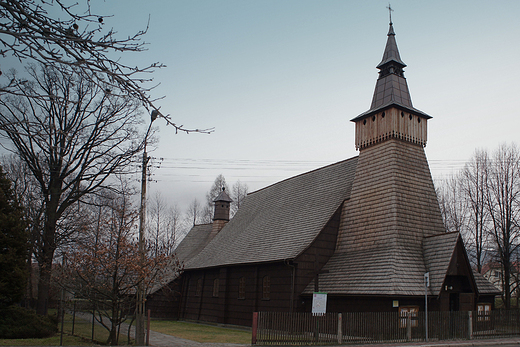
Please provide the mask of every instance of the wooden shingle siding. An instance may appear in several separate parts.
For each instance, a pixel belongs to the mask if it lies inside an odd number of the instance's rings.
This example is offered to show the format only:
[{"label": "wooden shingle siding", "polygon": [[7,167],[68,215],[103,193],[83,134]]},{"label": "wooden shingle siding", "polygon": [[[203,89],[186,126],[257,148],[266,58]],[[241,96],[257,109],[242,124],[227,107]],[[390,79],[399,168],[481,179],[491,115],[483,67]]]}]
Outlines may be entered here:
[{"label": "wooden shingle siding", "polygon": [[[360,153],[354,182],[349,200],[344,204],[336,252],[324,269],[330,272],[322,275],[321,285],[326,292],[335,294],[382,295],[419,295],[424,292],[423,276],[426,269],[423,256],[422,243],[424,237],[445,232],[444,227],[424,150],[422,146],[395,139],[391,139],[364,149]],[[311,288],[307,286],[306,293],[310,292]]]}]

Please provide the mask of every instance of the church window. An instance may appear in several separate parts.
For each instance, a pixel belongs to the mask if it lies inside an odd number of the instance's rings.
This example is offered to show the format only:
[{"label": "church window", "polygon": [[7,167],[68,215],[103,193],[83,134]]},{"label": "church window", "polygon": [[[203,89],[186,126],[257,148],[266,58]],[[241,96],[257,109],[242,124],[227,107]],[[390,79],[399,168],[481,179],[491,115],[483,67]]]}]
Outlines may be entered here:
[{"label": "church window", "polygon": [[422,122],[421,121],[421,118],[419,116],[418,118],[418,123]]},{"label": "church window", "polygon": [[218,297],[219,295],[219,280],[217,277],[215,280],[214,278],[213,285],[213,297]]},{"label": "church window", "polygon": [[489,321],[490,319],[491,308],[491,304],[489,303],[480,303],[477,305],[478,321]]},{"label": "church window", "polygon": [[238,299],[245,299],[245,295],[246,279],[245,277],[241,277],[239,281],[239,288],[238,295]]},{"label": "church window", "polygon": [[363,122],[363,125],[366,125],[366,118]]},{"label": "church window", "polygon": [[270,300],[270,284],[271,286],[270,280],[270,276],[264,276],[263,279],[262,284],[263,282],[263,292],[262,299],[265,300]]},{"label": "church window", "polygon": [[194,295],[198,296],[201,296],[202,292],[202,278],[200,278],[197,280],[196,289],[196,294]]},{"label": "church window", "polygon": [[372,118],[372,119],[375,123],[376,118],[374,115]]},{"label": "church window", "polygon": [[411,121],[413,117],[410,113],[409,118]]},{"label": "church window", "polygon": [[401,117],[405,118],[404,117],[404,112],[401,112]]},{"label": "church window", "polygon": [[382,118],[386,117],[385,116],[385,112],[382,113]]}]

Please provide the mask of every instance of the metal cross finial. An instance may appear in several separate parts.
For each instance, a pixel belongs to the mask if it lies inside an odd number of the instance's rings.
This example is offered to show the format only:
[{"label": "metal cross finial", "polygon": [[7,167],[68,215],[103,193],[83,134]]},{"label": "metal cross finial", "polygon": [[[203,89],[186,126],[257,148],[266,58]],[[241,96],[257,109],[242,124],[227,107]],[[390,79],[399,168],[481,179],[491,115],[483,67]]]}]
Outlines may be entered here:
[{"label": "metal cross finial", "polygon": [[386,7],[389,11],[389,15],[390,25],[392,25],[392,21],[391,14],[394,10],[391,7],[390,2],[389,5]]}]

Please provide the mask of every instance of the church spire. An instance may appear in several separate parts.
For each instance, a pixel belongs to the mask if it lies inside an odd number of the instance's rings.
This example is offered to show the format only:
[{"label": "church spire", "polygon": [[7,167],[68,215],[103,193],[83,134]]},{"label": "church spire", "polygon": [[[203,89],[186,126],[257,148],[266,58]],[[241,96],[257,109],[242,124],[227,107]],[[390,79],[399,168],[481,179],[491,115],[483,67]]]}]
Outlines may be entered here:
[{"label": "church spire", "polygon": [[[426,121],[430,116],[413,107],[406,79],[404,75],[404,69],[406,65],[401,59],[397,45],[391,15],[392,10],[389,5],[390,18],[389,29],[387,36],[387,41],[381,62],[377,66],[379,73],[374,92],[370,109],[352,120],[356,125],[356,148],[360,149],[382,141],[388,138],[398,138],[426,146]],[[403,124],[408,121],[411,124]],[[394,121],[389,121],[390,117]],[[423,124],[419,123],[424,120]]]}]

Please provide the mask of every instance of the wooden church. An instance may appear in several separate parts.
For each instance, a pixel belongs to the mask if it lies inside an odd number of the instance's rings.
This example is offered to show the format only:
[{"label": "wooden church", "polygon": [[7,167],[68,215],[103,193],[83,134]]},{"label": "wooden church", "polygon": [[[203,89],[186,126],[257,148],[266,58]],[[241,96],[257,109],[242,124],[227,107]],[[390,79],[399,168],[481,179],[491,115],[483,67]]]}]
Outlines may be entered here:
[{"label": "wooden church", "polygon": [[[215,220],[213,224],[195,226],[177,248],[177,254],[184,263],[184,273],[172,282],[180,295],[167,306],[172,316],[193,320],[243,325],[250,325],[253,311],[311,312],[313,291],[328,293],[327,312],[424,311],[425,273],[429,273],[428,304],[429,310],[471,310],[491,308],[498,291],[480,275],[472,271],[461,236],[457,233],[446,233],[424,150],[427,140],[427,122],[432,117],[413,107],[403,70],[406,65],[400,58],[391,22],[388,36],[370,109],[354,118],[358,156],[290,178],[249,194],[233,219],[229,220],[229,197],[224,190],[215,201]],[[160,296],[159,291],[149,297],[150,306]]]}]

